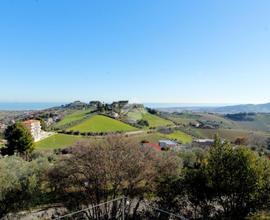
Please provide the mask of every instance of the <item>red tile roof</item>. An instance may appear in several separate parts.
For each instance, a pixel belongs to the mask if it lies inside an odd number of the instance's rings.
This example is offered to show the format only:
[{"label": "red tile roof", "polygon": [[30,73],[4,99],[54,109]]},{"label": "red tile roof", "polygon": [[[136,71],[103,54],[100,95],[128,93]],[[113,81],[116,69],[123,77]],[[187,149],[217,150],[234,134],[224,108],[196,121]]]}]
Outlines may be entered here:
[{"label": "red tile roof", "polygon": [[161,151],[161,146],[160,148],[159,144],[153,143],[144,143],[144,145],[143,143],[144,147],[148,147],[156,150]]}]

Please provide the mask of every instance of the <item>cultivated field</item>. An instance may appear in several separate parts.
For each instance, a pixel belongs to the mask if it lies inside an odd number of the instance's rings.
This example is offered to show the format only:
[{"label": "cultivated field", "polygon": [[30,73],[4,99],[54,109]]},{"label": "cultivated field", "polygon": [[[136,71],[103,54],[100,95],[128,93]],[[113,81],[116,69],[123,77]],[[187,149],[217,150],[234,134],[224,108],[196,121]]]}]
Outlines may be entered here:
[{"label": "cultivated field", "polygon": [[101,115],[96,115],[86,120],[79,124],[68,129],[69,130],[84,132],[112,132],[121,131],[125,132],[132,131],[138,130],[137,129],[129,125],[117,120]]},{"label": "cultivated field", "polygon": [[189,135],[181,131],[176,131],[170,134],[164,135],[167,139],[172,139],[177,141],[183,144],[188,144],[192,143],[192,137]]},{"label": "cultivated field", "polygon": [[70,135],[62,134],[56,134],[36,143],[35,144],[35,148],[38,149],[43,150],[50,149],[54,149],[63,148],[71,146],[76,142],[86,137]]},{"label": "cultivated field", "polygon": [[144,113],[142,119],[147,120],[149,124],[149,127],[159,127],[171,125],[174,125],[173,122],[170,121],[159,117],[155,115],[148,113],[145,114]]},{"label": "cultivated field", "polygon": [[71,123],[75,123],[74,122],[82,120],[89,115],[90,111],[89,109],[85,110],[78,110],[72,113],[65,116],[62,120],[57,123],[56,123],[55,127],[58,128],[62,127]]}]

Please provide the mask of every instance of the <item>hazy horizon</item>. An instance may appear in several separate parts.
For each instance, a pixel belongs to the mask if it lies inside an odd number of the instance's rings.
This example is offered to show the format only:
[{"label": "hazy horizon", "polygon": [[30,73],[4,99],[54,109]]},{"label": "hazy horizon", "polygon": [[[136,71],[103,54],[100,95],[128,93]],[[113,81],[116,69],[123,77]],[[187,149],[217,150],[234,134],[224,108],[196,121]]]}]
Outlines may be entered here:
[{"label": "hazy horizon", "polygon": [[[41,110],[53,107],[61,106],[62,105],[68,104],[71,102],[1,102],[0,100],[0,111],[9,111],[14,111],[19,110],[17,111],[37,110]],[[142,104],[147,107],[154,108],[177,108],[204,107],[218,107],[229,106],[245,104],[256,104],[254,103],[153,103],[149,102],[151,103],[139,103],[137,104]],[[85,101],[86,104],[90,101]],[[110,103],[114,101],[111,101],[107,103]],[[258,103],[261,104],[266,104],[264,103]]]}]

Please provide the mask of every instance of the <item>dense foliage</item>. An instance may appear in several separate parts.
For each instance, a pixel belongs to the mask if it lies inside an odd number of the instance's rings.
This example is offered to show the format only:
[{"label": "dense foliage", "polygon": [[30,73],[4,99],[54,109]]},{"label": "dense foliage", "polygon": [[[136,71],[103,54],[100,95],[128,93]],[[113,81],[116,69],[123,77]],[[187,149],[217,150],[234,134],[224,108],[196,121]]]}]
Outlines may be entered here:
[{"label": "dense foliage", "polygon": [[234,121],[253,121],[255,116],[257,115],[254,113],[244,113],[246,112],[242,113],[228,114],[226,114],[225,117]]},{"label": "dense foliage", "polygon": [[[162,152],[147,148],[138,147],[138,143],[133,139],[117,136],[112,136],[106,139],[94,142],[88,141],[79,142],[71,148],[49,157],[45,155],[31,156],[32,161],[26,161],[19,157],[13,156],[0,159],[0,217],[7,213],[32,207],[45,202],[41,199],[49,193],[50,197],[49,203],[59,203],[69,211],[77,210],[122,196],[128,197],[130,201],[126,208],[127,216],[132,219],[140,219],[151,216],[155,219],[168,219],[168,216],[158,215],[152,213],[146,208],[145,204],[193,219],[242,219],[251,214],[269,210],[270,200],[270,163],[268,158],[259,155],[244,146],[233,146],[228,143],[223,143],[217,136],[213,147],[206,151],[200,149],[178,152]],[[120,204],[114,203],[112,207],[106,207],[106,209],[97,209],[89,216],[95,219],[106,219],[119,211]]]},{"label": "dense foliage", "polygon": [[12,155],[16,153],[20,155],[24,155],[32,152],[33,150],[33,138],[29,130],[21,123],[18,122],[12,125],[11,125],[6,129],[4,134],[7,141],[7,145],[5,148],[1,149],[3,155]]},{"label": "dense foliage", "polygon": [[[182,206],[172,207],[177,208],[183,213],[185,213],[192,218],[211,218],[220,218],[239,219],[243,218],[249,214],[261,210],[268,209],[270,200],[269,191],[270,193],[270,164],[267,158],[261,157],[245,147],[234,147],[227,143],[221,143],[220,139],[216,138],[214,145],[203,160],[197,160],[192,167],[186,162],[187,166],[184,170],[182,178],[179,178],[178,185],[179,191],[175,194],[175,183],[171,182],[169,188],[175,197],[172,201],[177,199],[186,198],[182,202]],[[190,210],[186,209],[191,206]],[[167,203],[163,205],[168,205]],[[183,204],[185,204],[184,209]]]},{"label": "dense foliage", "polygon": [[0,160],[0,218],[9,212],[11,212],[29,208],[37,203],[40,198],[42,189],[42,179],[44,175],[46,170],[48,170],[49,164],[48,160],[45,158],[38,158],[30,162],[26,161],[19,157],[15,156],[10,156],[12,157],[7,157]]}]

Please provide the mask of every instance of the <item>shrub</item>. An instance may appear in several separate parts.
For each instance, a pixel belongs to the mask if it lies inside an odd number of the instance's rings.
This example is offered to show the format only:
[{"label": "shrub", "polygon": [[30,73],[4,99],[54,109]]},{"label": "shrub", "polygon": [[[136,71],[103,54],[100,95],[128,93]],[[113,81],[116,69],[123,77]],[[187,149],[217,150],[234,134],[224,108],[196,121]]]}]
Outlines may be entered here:
[{"label": "shrub", "polygon": [[48,160],[39,158],[30,162],[26,161],[19,157],[11,156],[12,157],[7,157],[0,160],[0,218],[7,214],[7,213],[30,207],[34,204],[37,204],[40,197],[38,196],[41,194],[42,178],[49,166]]}]

